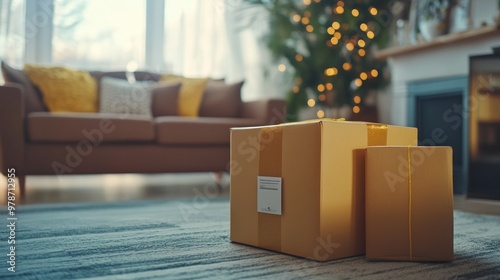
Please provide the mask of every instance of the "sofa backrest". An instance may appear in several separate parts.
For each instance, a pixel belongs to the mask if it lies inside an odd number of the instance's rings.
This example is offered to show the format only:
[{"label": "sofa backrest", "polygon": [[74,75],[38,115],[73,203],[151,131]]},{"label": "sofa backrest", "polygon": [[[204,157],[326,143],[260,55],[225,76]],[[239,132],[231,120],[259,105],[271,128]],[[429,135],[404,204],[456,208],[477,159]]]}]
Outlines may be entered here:
[{"label": "sofa backrest", "polygon": [[42,96],[40,90],[35,86],[31,82],[27,76],[24,71],[13,68],[8,65],[2,61],[1,63],[1,67],[5,82],[16,83],[22,85],[24,89],[25,99],[25,114],[28,114],[32,112],[39,112],[48,111],[42,100]]},{"label": "sofa backrest", "polygon": [[232,84],[227,84],[222,80],[209,80],[206,86],[200,106],[199,115],[202,117],[223,117],[234,118],[241,117],[242,102],[241,97],[241,89],[244,82],[240,82]]},{"label": "sofa backrest", "polygon": [[[241,97],[241,90],[243,82],[231,84],[227,84],[222,80],[216,80],[210,79],[206,86],[200,107],[199,115],[202,117],[227,117],[234,118],[241,117],[241,108],[242,104]],[[25,114],[48,111],[43,102],[43,98],[39,89],[31,82],[26,74],[22,71],[11,67],[2,61],[1,67],[4,78],[6,82],[16,83],[23,86],[25,95]],[[165,87],[161,86],[153,92],[153,116],[166,115],[172,115],[177,113],[175,99],[179,96],[171,93],[177,91],[170,86]],[[91,76],[94,77],[99,87],[102,77],[111,77],[121,79],[127,79],[127,72],[123,71],[113,71],[109,72],[95,71],[90,71]],[[160,81],[161,74],[145,71],[138,71],[133,73],[137,81]],[[170,104],[162,108],[155,103],[161,100],[163,104]]]},{"label": "sofa backrest", "polygon": [[[121,79],[127,79],[127,72],[123,71],[101,72],[103,71],[90,71],[89,74],[95,78],[98,85],[100,85],[100,82],[103,77],[111,77]],[[160,75],[156,73],[145,71],[136,71],[138,72],[134,72],[135,79],[138,81],[159,81],[160,77]]]}]

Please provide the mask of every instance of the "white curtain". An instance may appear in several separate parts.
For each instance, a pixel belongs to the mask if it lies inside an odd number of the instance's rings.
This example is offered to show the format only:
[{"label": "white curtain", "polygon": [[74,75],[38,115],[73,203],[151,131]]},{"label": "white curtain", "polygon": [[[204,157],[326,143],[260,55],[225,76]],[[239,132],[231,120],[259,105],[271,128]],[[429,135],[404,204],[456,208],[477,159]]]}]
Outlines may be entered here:
[{"label": "white curtain", "polygon": [[[240,11],[246,6],[242,0],[166,0],[165,5],[166,10],[165,19],[165,63],[168,72],[189,77],[201,77],[224,78],[229,83],[245,80],[242,96],[245,101],[266,98],[284,98],[285,94],[290,88],[289,72],[279,72],[262,37],[266,31],[266,23],[257,24],[253,21],[244,19],[245,14]],[[260,20],[265,20],[265,10],[252,11],[264,14]]]},{"label": "white curtain", "polygon": [[227,37],[225,36],[224,3],[218,0],[185,0],[181,1],[175,0],[166,0],[165,5],[165,39],[164,46],[165,54],[166,70],[176,74],[192,77],[208,77],[219,78],[224,77],[225,72],[224,57],[227,52]]},{"label": "white curtain", "polygon": [[[177,74],[189,77],[201,77],[224,78],[229,83],[245,80],[242,96],[245,101],[266,98],[284,98],[286,92],[290,90],[291,84],[289,66],[285,72],[278,72],[277,64],[287,62],[274,62],[262,36],[266,31],[266,10],[262,8],[252,10],[261,16],[257,21],[245,20],[245,14],[240,12],[246,8],[243,0],[165,0],[165,7],[164,42],[163,46],[164,54],[164,69],[154,69],[169,73]],[[34,38],[25,38],[25,10],[26,0],[0,0],[0,58],[16,68],[22,68],[25,55],[25,41]]]},{"label": "white curtain", "polygon": [[[0,59],[12,66],[17,67],[22,67],[24,56],[24,44],[25,40],[24,33],[25,35],[24,26],[24,9],[25,1],[21,0],[0,0]],[[0,76],[0,82],[3,82],[3,78]]]}]

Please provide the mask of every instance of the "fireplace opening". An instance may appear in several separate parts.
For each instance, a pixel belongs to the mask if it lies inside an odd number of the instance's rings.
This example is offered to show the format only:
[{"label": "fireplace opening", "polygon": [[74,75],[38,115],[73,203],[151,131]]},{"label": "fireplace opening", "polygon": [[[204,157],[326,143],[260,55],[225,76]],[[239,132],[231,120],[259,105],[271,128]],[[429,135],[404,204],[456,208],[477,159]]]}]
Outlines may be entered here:
[{"label": "fireplace opening", "polygon": [[[452,118],[449,113],[454,113],[457,108],[463,108],[463,92],[452,92],[429,95],[416,96],[415,101],[415,122],[418,129],[418,139],[419,145],[424,146],[434,145],[439,146],[451,146],[453,150],[453,168],[454,194],[465,194],[466,190],[466,184],[464,175],[467,171],[464,165],[464,148],[463,125],[461,121],[457,123],[457,118]],[[439,133],[439,143],[430,140],[436,138],[435,133]]]}]

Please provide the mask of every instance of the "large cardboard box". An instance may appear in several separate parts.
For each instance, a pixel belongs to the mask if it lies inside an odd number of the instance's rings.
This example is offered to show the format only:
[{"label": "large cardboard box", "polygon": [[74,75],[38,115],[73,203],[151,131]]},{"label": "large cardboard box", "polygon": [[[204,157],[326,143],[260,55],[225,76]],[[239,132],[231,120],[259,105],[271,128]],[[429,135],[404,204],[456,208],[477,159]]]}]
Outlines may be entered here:
[{"label": "large cardboard box", "polygon": [[318,120],[263,127],[235,128],[231,130],[231,142],[230,237],[231,241],[245,244],[321,261],[364,254],[365,249],[364,195],[365,157],[366,147],[372,145],[416,145],[418,131],[414,128],[356,122]]},{"label": "large cardboard box", "polygon": [[366,258],[377,260],[428,261],[451,261],[453,257],[453,194],[452,149],[448,147],[368,147],[366,157]]}]

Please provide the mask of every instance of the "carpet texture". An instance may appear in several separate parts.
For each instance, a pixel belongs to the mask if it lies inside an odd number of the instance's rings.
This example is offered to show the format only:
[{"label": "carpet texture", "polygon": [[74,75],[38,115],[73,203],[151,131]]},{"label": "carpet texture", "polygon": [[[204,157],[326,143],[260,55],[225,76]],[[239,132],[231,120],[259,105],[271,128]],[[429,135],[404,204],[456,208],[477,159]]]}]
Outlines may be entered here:
[{"label": "carpet texture", "polygon": [[[155,200],[150,201],[80,204],[47,204],[23,206],[17,209],[16,240],[16,273],[9,272],[6,255],[8,251],[6,226],[1,226],[1,257],[0,279],[76,279],[81,278],[104,279],[238,279],[246,278],[285,279],[441,279],[500,279],[500,217],[495,216],[477,215],[455,211],[455,261],[448,263],[368,262],[362,256],[321,263],[229,242],[229,202],[225,199],[199,196],[193,199],[163,201]],[[2,217],[7,217],[5,209],[1,210]]]}]

